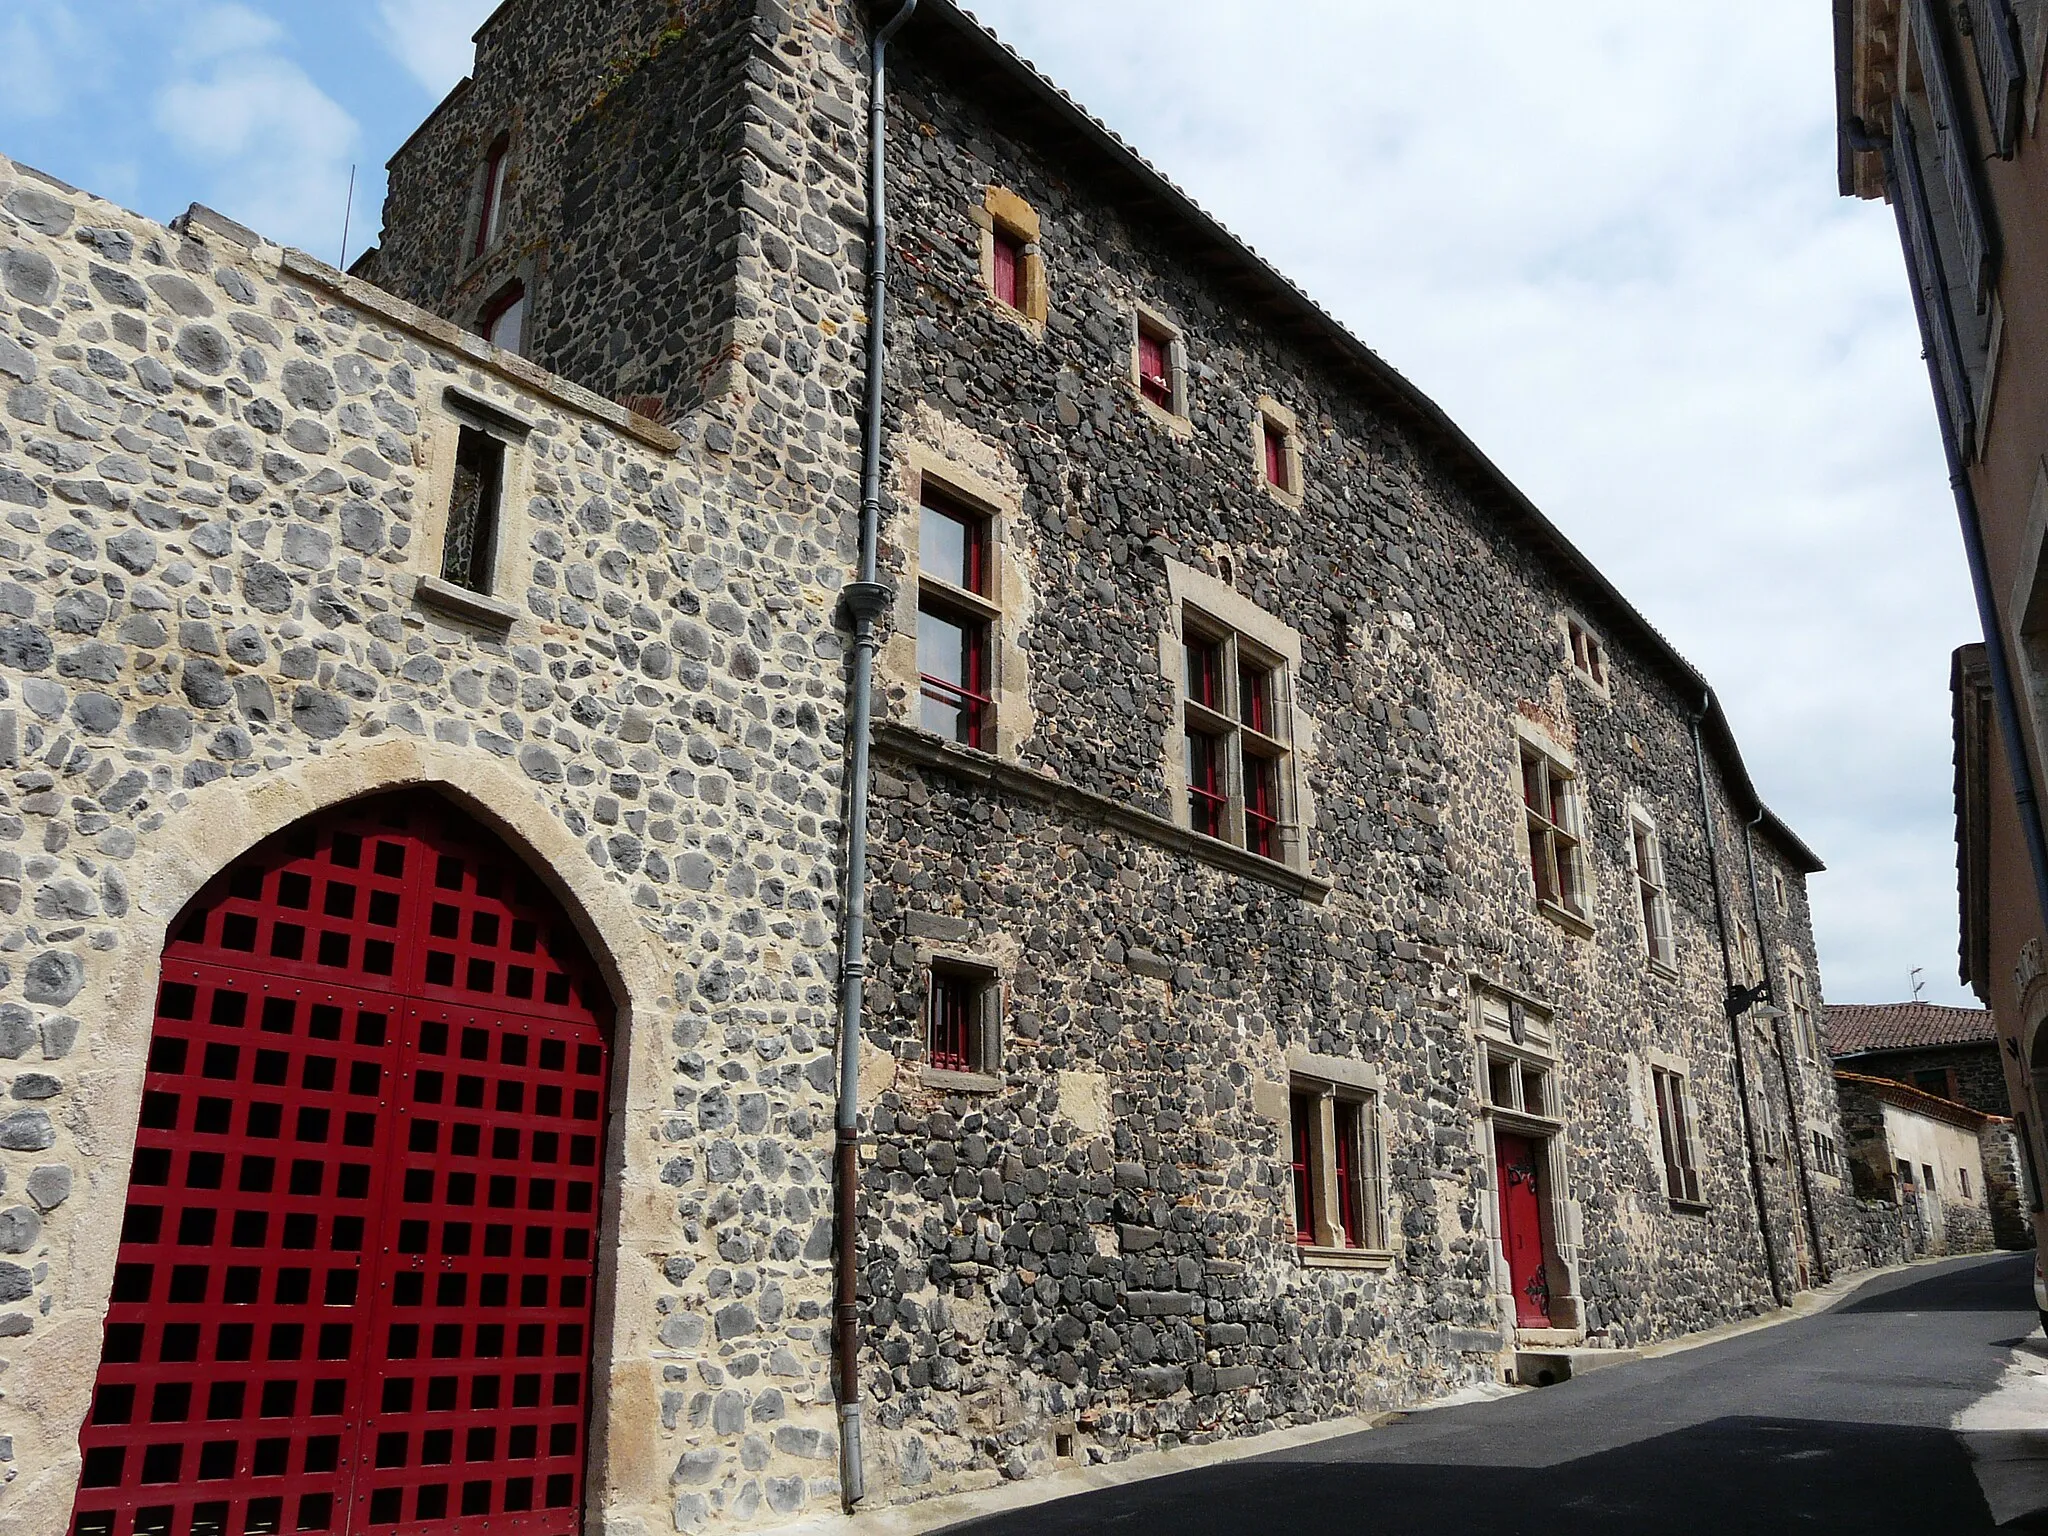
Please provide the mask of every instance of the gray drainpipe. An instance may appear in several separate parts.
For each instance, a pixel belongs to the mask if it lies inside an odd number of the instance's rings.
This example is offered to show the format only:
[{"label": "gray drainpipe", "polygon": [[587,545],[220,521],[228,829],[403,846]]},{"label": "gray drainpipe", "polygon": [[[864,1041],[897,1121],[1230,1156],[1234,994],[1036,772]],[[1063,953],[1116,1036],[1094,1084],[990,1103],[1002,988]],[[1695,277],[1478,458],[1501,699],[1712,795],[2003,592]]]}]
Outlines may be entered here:
[{"label": "gray drainpipe", "polygon": [[2048,839],[2044,837],[2035,777],[2023,737],[2003,629],[1991,583],[1978,505],[1964,465],[1960,441],[1942,385],[1934,336],[1920,277],[1912,265],[1912,242],[1892,139],[1871,134],[1860,118],[1850,117],[1843,124],[1843,137],[1852,150],[1881,153],[1889,201],[1893,206],[1936,407],[1943,447],[1985,646],[1997,722],[2013,786],[2014,801],[2029,856],[2039,916],[2044,928],[2048,928]]},{"label": "gray drainpipe", "polygon": [[877,645],[876,626],[892,595],[877,578],[884,392],[887,253],[885,56],[888,42],[911,17],[919,0],[903,0],[900,11],[873,36],[870,53],[869,280],[859,575],[842,593],[855,625],[848,723],[848,842],[839,1029],[839,1086],[836,1113],[836,1297],[834,1313],[843,1499],[849,1513],[865,1495],[857,1336],[858,1076],[866,968],[867,850],[873,669]]},{"label": "gray drainpipe", "polygon": [[[1724,1006],[1729,1025],[1744,1147],[1773,1300],[1781,1308],[1786,1299],[1769,1220],[1766,1192],[1755,1137],[1745,1051],[1740,1028],[1740,1015],[1729,1006]],[[1736,991],[1729,939],[1729,929],[1700,726],[1714,699],[1710,691],[1704,698],[1700,712],[1690,717],[1700,801],[1725,986],[1724,997],[1732,997]]]},{"label": "gray drainpipe", "polygon": [[[1816,1279],[1823,1284],[1831,1277],[1814,1204],[1804,1140],[1806,1133],[1800,1110],[1802,1098],[1796,1089],[1785,1039],[1783,1012],[1771,1020],[1775,1053],[1785,1091],[1806,1228],[1812,1244]],[[1764,923],[1754,847],[1754,831],[1766,814],[1761,804],[1755,817],[1744,826],[1744,842],[1749,884],[1768,1001],[1781,1010],[1785,1004],[1776,995],[1769,949],[1764,944]]]}]

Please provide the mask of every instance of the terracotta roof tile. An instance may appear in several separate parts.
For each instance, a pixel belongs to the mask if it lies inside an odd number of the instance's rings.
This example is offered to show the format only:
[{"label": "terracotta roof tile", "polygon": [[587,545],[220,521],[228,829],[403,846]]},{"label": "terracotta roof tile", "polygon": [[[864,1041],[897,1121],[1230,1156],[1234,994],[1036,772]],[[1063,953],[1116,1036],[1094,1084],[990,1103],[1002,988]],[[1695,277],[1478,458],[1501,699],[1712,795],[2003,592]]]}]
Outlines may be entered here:
[{"label": "terracotta roof tile", "polygon": [[1945,1006],[1919,1002],[1876,1005],[1830,1004],[1827,1009],[1827,1025],[1834,1055],[1840,1057],[1863,1052],[1996,1042],[1993,1016],[1988,1010]]}]

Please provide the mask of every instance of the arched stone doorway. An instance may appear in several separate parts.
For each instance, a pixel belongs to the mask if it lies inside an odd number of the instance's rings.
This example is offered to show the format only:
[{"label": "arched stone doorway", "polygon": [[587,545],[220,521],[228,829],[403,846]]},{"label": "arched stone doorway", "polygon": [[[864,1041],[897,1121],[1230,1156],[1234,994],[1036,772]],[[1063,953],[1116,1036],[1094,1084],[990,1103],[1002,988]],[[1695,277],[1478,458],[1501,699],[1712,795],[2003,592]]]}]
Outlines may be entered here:
[{"label": "arched stone doorway", "polygon": [[289,827],[229,866],[173,922],[164,954],[137,1142],[73,1525],[76,1536],[274,1536],[301,1531],[579,1531],[591,1386],[591,1328],[612,1001],[560,905],[495,836],[436,795],[411,791],[356,801]]}]

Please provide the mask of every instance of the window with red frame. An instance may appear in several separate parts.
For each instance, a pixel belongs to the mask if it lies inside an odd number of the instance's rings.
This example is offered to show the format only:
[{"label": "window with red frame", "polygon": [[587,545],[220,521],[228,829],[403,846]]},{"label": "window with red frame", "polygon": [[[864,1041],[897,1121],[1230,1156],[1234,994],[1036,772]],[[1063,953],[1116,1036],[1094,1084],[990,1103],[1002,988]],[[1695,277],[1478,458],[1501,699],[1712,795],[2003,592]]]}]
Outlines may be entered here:
[{"label": "window with red frame", "polygon": [[1600,641],[1576,620],[1567,620],[1567,628],[1574,670],[1594,686],[1604,689],[1607,685],[1607,669],[1604,649]]},{"label": "window with red frame", "polygon": [[1140,390],[1144,397],[1160,408],[1170,411],[1176,410],[1171,360],[1172,341],[1169,336],[1155,329],[1147,322],[1141,321],[1138,328],[1137,357]]},{"label": "window with red frame", "polygon": [[497,241],[501,226],[506,175],[509,157],[509,137],[501,134],[492,145],[485,166],[482,201],[471,256],[481,256]]},{"label": "window with red frame", "polygon": [[1220,739],[1190,727],[1186,732],[1188,789],[1190,798],[1190,821],[1192,829],[1212,838],[1225,838],[1228,821],[1228,799],[1223,769],[1222,743]]},{"label": "window with red frame", "polygon": [[1319,1134],[1320,1100],[1314,1094],[1296,1093],[1290,1099],[1293,1204],[1296,1243],[1311,1247],[1317,1243],[1317,1212],[1314,1146]]},{"label": "window with red frame", "polygon": [[511,352],[523,354],[527,310],[526,295],[523,282],[513,281],[500,290],[485,307],[480,318],[479,331],[485,341]]},{"label": "window with red frame", "polygon": [[990,518],[928,485],[922,493],[920,513],[918,659],[921,684],[920,720],[924,727],[968,747],[984,749],[992,744],[992,628],[996,609],[990,601]]},{"label": "window with red frame", "polygon": [[994,229],[991,278],[993,296],[1012,310],[1022,311],[1024,307],[1027,261],[1026,242],[1013,231],[999,225]]},{"label": "window with red frame", "polygon": [[1291,1180],[1295,1244],[1308,1249],[1372,1250],[1382,1246],[1375,1195],[1373,1114],[1375,1101],[1371,1094],[1321,1081],[1297,1079],[1290,1084],[1290,1120]]},{"label": "window with red frame", "polygon": [[1000,984],[992,974],[962,966],[938,964],[930,970],[927,1007],[927,1060],[930,1067],[939,1070],[982,1073],[995,1068],[988,1042],[989,1024]]},{"label": "window with red frame", "polygon": [[1282,730],[1283,669],[1267,654],[1205,616],[1184,614],[1182,682],[1189,818],[1192,830],[1240,845],[1266,859],[1284,860],[1292,757]]},{"label": "window with red frame", "polygon": [[1288,454],[1288,433],[1284,427],[1270,418],[1262,418],[1263,465],[1266,482],[1279,490],[1289,492],[1293,490],[1289,469]]}]

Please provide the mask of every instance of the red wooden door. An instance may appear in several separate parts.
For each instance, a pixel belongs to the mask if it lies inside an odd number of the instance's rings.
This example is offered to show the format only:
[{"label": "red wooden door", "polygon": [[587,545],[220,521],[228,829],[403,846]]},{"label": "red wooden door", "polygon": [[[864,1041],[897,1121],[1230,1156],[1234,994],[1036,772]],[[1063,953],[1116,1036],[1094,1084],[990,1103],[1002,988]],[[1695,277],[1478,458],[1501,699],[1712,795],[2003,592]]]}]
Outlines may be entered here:
[{"label": "red wooden door", "polygon": [[438,798],[411,794],[358,802],[269,839],[211,884],[174,924],[165,957],[104,1351],[87,1424],[72,1536],[274,1536],[290,1532],[511,1532],[569,1536],[580,1529],[596,1221],[612,1004],[560,908],[493,836]]},{"label": "red wooden door", "polygon": [[1548,1284],[1541,1227],[1539,1148],[1530,1138],[1496,1131],[1495,1141],[1503,1243],[1510,1273],[1518,1326],[1550,1327]]}]

